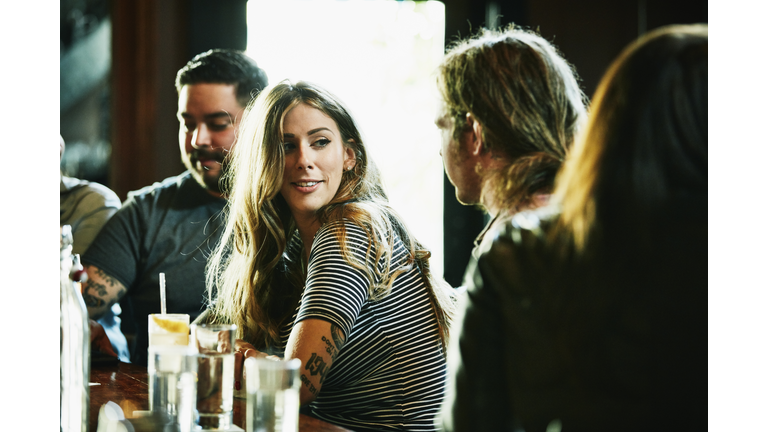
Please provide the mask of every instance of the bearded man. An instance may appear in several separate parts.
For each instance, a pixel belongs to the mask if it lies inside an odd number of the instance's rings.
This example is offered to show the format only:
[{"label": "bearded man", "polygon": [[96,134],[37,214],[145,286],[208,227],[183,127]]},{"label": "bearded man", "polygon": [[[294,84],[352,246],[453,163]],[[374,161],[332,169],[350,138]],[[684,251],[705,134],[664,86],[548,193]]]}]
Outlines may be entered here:
[{"label": "bearded man", "polygon": [[235,141],[235,133],[244,110],[249,101],[268,84],[266,74],[253,60],[241,52],[230,50],[210,50],[195,57],[179,70],[176,79],[178,96],[179,142],[182,160],[188,171],[136,191],[130,192],[121,209],[109,220],[82,258],[88,277],[82,293],[91,319],[98,319],[118,301],[121,307],[121,331],[128,337],[131,362],[146,365],[148,342],[148,314],[160,313],[159,273],[165,273],[168,281],[166,302],[169,313],[187,313],[193,320],[204,310],[205,270],[208,255],[218,242],[221,235],[221,211],[226,203],[221,182],[227,166],[227,156]]}]

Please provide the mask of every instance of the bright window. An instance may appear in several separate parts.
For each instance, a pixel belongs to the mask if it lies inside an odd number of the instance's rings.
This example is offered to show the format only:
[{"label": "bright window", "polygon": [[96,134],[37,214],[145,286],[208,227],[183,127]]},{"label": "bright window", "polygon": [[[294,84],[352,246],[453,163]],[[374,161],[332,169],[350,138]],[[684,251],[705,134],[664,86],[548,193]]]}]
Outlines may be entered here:
[{"label": "bright window", "polygon": [[248,5],[248,53],[268,73],[270,84],[285,79],[311,81],[337,95],[350,109],[360,127],[368,149],[382,172],[391,203],[420,241],[434,253],[431,263],[434,274],[441,278],[443,274],[443,170],[439,153],[440,139],[434,124],[437,97],[435,71],[444,53],[444,4],[437,1],[339,0],[249,0]]}]

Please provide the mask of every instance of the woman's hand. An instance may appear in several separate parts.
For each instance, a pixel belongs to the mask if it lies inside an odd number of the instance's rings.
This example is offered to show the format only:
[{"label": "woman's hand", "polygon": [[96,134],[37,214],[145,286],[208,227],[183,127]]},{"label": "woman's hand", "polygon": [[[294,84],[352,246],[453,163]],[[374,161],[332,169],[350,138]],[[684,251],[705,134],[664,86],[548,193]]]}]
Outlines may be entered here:
[{"label": "woman's hand", "polygon": [[267,356],[267,354],[259,351],[252,345],[238,338],[235,342],[235,366],[234,371],[235,381],[235,389],[240,390],[242,386],[241,384],[243,379],[243,368],[245,359],[251,357],[258,358],[275,357],[273,356]]}]

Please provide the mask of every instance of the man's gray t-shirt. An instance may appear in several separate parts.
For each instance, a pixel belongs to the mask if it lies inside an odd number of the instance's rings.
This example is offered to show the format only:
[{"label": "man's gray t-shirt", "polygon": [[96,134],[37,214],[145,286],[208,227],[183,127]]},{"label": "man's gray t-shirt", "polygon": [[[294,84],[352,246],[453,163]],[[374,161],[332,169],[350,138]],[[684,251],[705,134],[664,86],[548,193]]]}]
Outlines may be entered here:
[{"label": "man's gray t-shirt", "polygon": [[[129,194],[121,209],[107,222],[82,259],[85,264],[93,265],[119,281],[127,288],[127,292],[120,302],[123,311],[121,329],[129,339],[132,363],[146,364],[148,341],[148,313],[160,313],[159,273],[166,273],[167,313],[188,313],[192,321],[204,310],[205,290],[205,270],[207,259],[220,240],[223,221],[221,213],[226,201],[211,195],[194,180],[188,171]],[[131,344],[129,335],[136,335]]]}]

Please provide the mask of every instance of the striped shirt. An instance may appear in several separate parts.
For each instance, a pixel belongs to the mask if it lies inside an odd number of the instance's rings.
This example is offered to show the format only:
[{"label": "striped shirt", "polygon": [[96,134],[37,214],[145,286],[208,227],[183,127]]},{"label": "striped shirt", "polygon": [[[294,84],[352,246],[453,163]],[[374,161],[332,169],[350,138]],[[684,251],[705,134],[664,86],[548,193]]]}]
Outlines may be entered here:
[{"label": "striped shirt", "polygon": [[[325,225],[316,233],[308,266],[306,284],[298,306],[290,322],[280,330],[283,352],[294,323],[309,318],[326,320],[340,327],[346,336],[346,341],[338,353],[317,397],[308,407],[314,417],[357,431],[430,431],[437,430],[433,422],[444,396],[446,365],[439,339],[437,321],[429,300],[428,289],[417,267],[396,277],[389,295],[378,301],[371,301],[368,295],[370,283],[365,274],[344,260],[336,234],[342,224],[338,223]],[[367,236],[361,228],[349,221],[345,221],[347,247],[360,263],[366,262]],[[408,258],[408,252],[400,238],[395,236],[391,271]],[[295,235],[287,252],[295,258],[301,252],[301,241]],[[368,264],[372,267],[376,251],[372,250]],[[385,268],[382,261],[378,265],[383,274]]]}]

